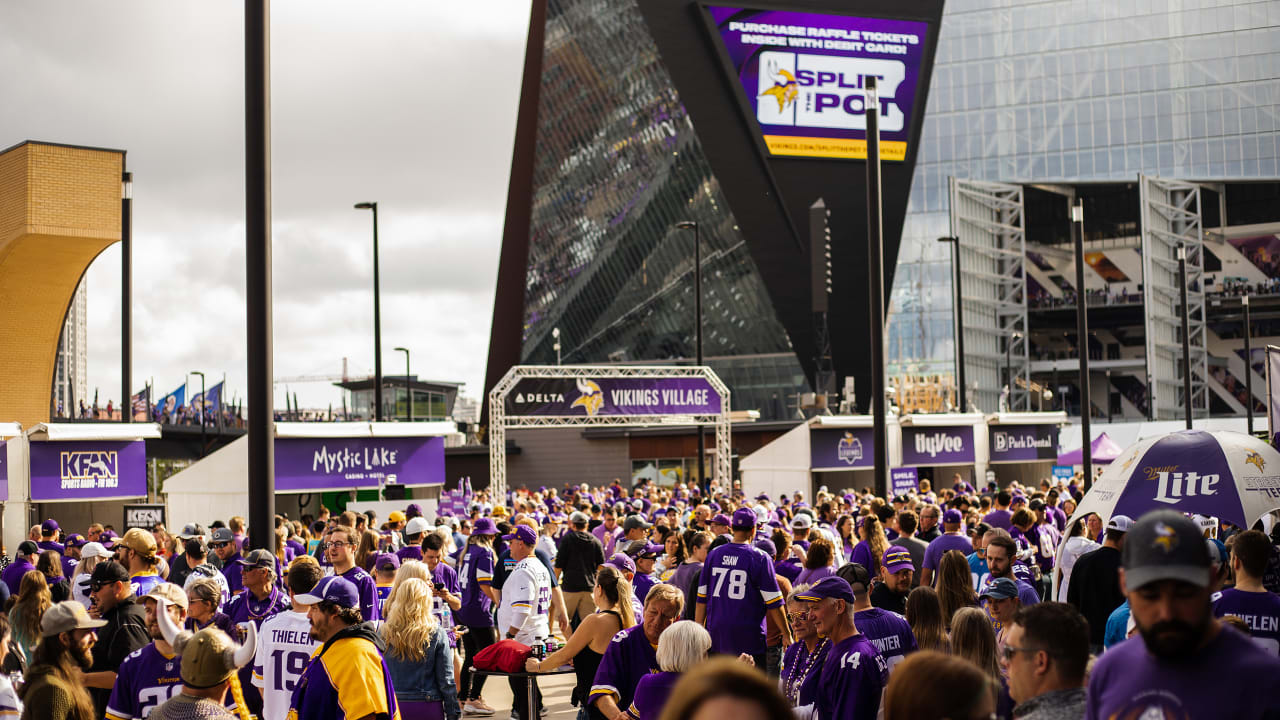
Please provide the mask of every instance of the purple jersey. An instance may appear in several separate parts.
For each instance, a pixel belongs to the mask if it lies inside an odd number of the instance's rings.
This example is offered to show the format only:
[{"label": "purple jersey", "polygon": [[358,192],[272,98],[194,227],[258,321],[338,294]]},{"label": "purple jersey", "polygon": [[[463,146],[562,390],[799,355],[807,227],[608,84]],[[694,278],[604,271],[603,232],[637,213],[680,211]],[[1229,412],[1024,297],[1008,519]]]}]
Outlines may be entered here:
[{"label": "purple jersey", "polygon": [[859,633],[844,640],[832,647],[823,665],[815,704],[820,720],[874,720],[879,710],[882,691],[887,683],[888,671],[887,665],[870,640],[863,634]]},{"label": "purple jersey", "polygon": [[684,674],[676,672],[659,672],[643,676],[637,685],[634,699],[627,709],[627,715],[634,720],[658,720],[666,703],[670,696],[676,684]]},{"label": "purple jersey", "polygon": [[134,574],[130,576],[130,583],[134,596],[138,598],[144,597],[152,588],[165,582],[154,570]]},{"label": "purple jersey", "polygon": [[380,616],[385,617],[386,613],[385,604],[392,588],[391,584],[382,585],[381,583],[375,586],[377,598],[377,604]]},{"label": "purple jersey", "polygon": [[339,574],[356,586],[360,600],[360,609],[363,621],[377,621],[381,619],[377,600],[376,583],[370,574],[358,566],[354,566],[347,571]]},{"label": "purple jersey", "polygon": [[613,637],[600,662],[590,690],[588,703],[595,703],[601,696],[612,695],[618,707],[624,709],[630,707],[641,678],[658,670],[655,647],[651,645],[640,624],[618,633]]},{"label": "purple jersey", "polygon": [[967,557],[973,551],[972,544],[968,538],[962,535],[943,534],[930,542],[924,554],[923,567],[937,571],[943,554],[951,550],[958,550]]},{"label": "purple jersey", "polygon": [[855,612],[855,625],[861,633],[867,636],[883,658],[890,672],[896,664],[902,661],[906,655],[918,649],[915,637],[909,624],[903,616],[891,611],[877,608]]},{"label": "purple jersey", "polygon": [[795,642],[784,650],[780,680],[784,694],[793,707],[804,707],[815,703],[818,691],[821,672],[831,645],[827,638],[820,638],[811,655],[805,643],[800,641]]},{"label": "purple jersey", "polygon": [[1280,655],[1280,597],[1270,592],[1250,592],[1228,587],[1216,596],[1213,603],[1214,616],[1234,615],[1245,621],[1255,642],[1271,655]]},{"label": "purple jersey", "polygon": [[244,590],[243,580],[242,576],[245,563],[239,556],[235,556],[223,566],[222,573],[232,596],[240,595]]},{"label": "purple jersey", "polygon": [[767,609],[780,607],[782,600],[771,561],[766,553],[750,545],[731,542],[711,551],[702,570],[697,591],[697,603],[706,605],[706,628],[712,637],[712,652],[735,655],[742,653],[758,655],[766,652],[765,616]]},{"label": "purple jersey", "polygon": [[260,629],[264,621],[283,611],[290,609],[291,605],[286,594],[273,585],[267,598],[259,600],[250,590],[234,597],[225,608],[225,612],[234,626],[247,622],[253,622],[256,629]]},{"label": "purple jersey", "polygon": [[[166,656],[157,649],[153,642],[127,656],[120,666],[107,705],[105,717],[109,720],[141,720],[149,715],[152,709],[180,693],[183,685],[180,675],[181,658],[177,656]],[[226,702],[227,708],[235,708],[234,701],[228,692]]]},{"label": "purple jersey", "polygon": [[642,574],[637,572],[633,579],[634,596],[640,600],[642,604],[648,593],[651,588],[659,582],[651,575]]},{"label": "purple jersey", "polygon": [[1223,627],[1212,640],[1187,660],[1180,662],[1160,660],[1149,653],[1141,636],[1136,635],[1106,651],[1096,662],[1089,676],[1085,720],[1098,720],[1141,718],[1271,718],[1280,707],[1280,659],[1268,654],[1243,634]]},{"label": "purple jersey", "polygon": [[804,569],[795,557],[789,557],[775,565],[775,573],[785,578],[794,585],[798,583],[795,581]]},{"label": "purple jersey", "polygon": [[402,548],[396,552],[396,555],[402,563],[409,560],[423,561],[423,552],[420,545],[411,545]]},{"label": "purple jersey", "polygon": [[471,627],[491,627],[495,624],[491,613],[492,601],[484,589],[492,584],[495,559],[492,549],[484,546],[472,544],[466,547],[461,563],[458,578],[461,589],[461,608],[454,614],[459,624]]},{"label": "purple jersey", "polygon": [[996,509],[984,516],[982,522],[994,528],[999,528],[1008,531],[1012,528],[1011,519],[1012,515],[1008,510]]}]

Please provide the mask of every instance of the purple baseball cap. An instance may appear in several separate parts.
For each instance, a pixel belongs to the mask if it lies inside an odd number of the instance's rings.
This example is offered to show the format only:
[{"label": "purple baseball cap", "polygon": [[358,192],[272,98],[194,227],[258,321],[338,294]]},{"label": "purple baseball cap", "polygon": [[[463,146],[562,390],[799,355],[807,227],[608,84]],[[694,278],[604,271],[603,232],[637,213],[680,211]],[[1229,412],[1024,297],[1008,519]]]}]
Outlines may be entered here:
[{"label": "purple baseball cap", "polygon": [[754,546],[767,554],[771,560],[776,557],[777,553],[776,547],[770,539],[762,538],[755,541]]},{"label": "purple baseball cap", "polygon": [[88,542],[81,534],[72,534],[66,537],[65,544],[66,547],[82,547]]},{"label": "purple baseball cap", "polygon": [[1026,497],[1020,494],[1016,494],[1012,496],[1010,504],[1011,508],[1014,504],[1026,503],[1027,501]]},{"label": "purple baseball cap", "polygon": [[750,508],[745,507],[735,510],[731,520],[731,527],[735,529],[750,529],[756,526],[758,519],[755,512]]},{"label": "purple baseball cap", "polygon": [[958,509],[953,508],[945,511],[943,514],[942,520],[944,524],[958,524],[962,522],[963,517],[961,513]]},{"label": "purple baseball cap", "polygon": [[354,584],[340,576],[335,575],[322,578],[309,593],[294,596],[300,604],[313,605],[322,602],[331,602],[343,608],[355,608],[359,606],[359,593]]},{"label": "purple baseball cap", "polygon": [[824,599],[831,598],[841,599],[851,604],[854,602],[854,595],[850,584],[842,578],[835,576],[828,576],[815,583],[807,590],[794,595],[795,599],[804,602],[818,602]]},{"label": "purple baseball cap", "polygon": [[398,569],[401,565],[398,556],[390,553],[383,553],[376,556],[373,566],[376,570],[387,571]]},{"label": "purple baseball cap", "polygon": [[[719,513],[712,517],[709,524],[730,526],[731,522],[730,518],[722,513]],[[754,521],[754,515],[753,517],[753,523]]]},{"label": "purple baseball cap", "polygon": [[890,574],[895,574],[903,570],[915,570],[909,551],[903,547],[894,545],[888,548],[883,555],[882,560],[882,566],[886,568]]},{"label": "purple baseball cap", "polygon": [[518,540],[528,545],[535,545],[537,541],[537,536],[533,529],[525,525],[517,525],[511,534],[503,536],[503,540],[509,542],[513,540]]},{"label": "purple baseball cap", "polygon": [[492,519],[487,517],[483,517],[476,520],[473,526],[472,534],[483,535],[497,535],[498,531],[496,525]]},{"label": "purple baseball cap", "polygon": [[59,530],[59,526],[56,520],[51,518],[45,520],[41,525],[41,532],[46,535],[55,533]]},{"label": "purple baseball cap", "polygon": [[407,518],[412,518],[418,516],[422,516],[422,510],[420,505],[412,502],[405,510]]},{"label": "purple baseball cap", "polygon": [[637,553],[637,559],[655,559],[661,555],[665,550],[664,545],[653,543],[647,543],[644,548]]},{"label": "purple baseball cap", "polygon": [[612,566],[617,569],[626,572],[635,574],[636,569],[635,564],[630,557],[623,553],[616,553],[604,564]]}]

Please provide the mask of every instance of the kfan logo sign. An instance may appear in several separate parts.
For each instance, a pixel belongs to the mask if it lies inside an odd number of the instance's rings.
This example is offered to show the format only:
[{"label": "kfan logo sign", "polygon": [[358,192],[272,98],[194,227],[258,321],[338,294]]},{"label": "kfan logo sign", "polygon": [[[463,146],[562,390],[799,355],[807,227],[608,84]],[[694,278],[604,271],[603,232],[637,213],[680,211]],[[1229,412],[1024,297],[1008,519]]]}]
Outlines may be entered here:
[{"label": "kfan logo sign", "polygon": [[115,488],[119,485],[118,464],[118,455],[116,451],[65,451],[60,453],[60,477],[62,489]]},{"label": "kfan logo sign", "polygon": [[865,131],[867,110],[864,86],[866,76],[876,76],[881,109],[880,126],[881,132],[898,132],[905,128],[905,115],[894,100],[906,76],[906,65],[900,61],[772,51],[765,51],[760,55],[757,118],[761,124],[815,128],[827,128]]}]

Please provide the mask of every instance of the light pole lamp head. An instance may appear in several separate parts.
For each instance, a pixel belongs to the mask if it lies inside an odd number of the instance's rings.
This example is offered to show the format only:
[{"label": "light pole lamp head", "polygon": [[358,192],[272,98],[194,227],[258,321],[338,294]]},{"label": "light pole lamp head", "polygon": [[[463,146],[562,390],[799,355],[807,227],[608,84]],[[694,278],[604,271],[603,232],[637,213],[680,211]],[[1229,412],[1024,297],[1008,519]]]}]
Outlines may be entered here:
[{"label": "light pole lamp head", "polygon": [[675,223],[675,227],[679,229],[697,229],[698,225],[697,221],[689,221],[679,221]]},{"label": "light pole lamp head", "polygon": [[200,371],[190,371],[189,374],[191,375],[195,375],[199,376],[203,378],[206,377],[204,373]]},{"label": "light pole lamp head", "polygon": [[371,209],[376,210],[377,206],[377,202],[362,202],[354,204],[354,209]]},{"label": "light pole lamp head", "polygon": [[392,350],[402,352],[409,353],[409,349],[402,347],[396,347]]}]

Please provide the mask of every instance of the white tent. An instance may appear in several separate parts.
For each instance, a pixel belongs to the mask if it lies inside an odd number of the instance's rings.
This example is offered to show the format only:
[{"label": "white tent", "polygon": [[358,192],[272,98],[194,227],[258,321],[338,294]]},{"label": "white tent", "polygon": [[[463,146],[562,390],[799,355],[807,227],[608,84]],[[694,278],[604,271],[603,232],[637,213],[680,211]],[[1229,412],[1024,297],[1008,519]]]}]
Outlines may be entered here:
[{"label": "white tent", "polygon": [[[812,473],[822,473],[828,471],[811,469],[811,429],[834,428],[870,428],[875,423],[871,416],[820,415],[809,419],[742,459],[739,464],[743,491],[749,499],[763,492],[774,498],[800,490],[808,496],[812,488]],[[900,465],[902,453],[898,417],[889,417],[887,421],[888,459],[891,467]],[[870,469],[861,468],[856,472],[871,473]]]},{"label": "white tent", "polygon": [[[198,522],[207,526],[212,519],[225,520],[233,515],[248,516],[247,476],[248,472],[248,436],[238,439],[167,479],[162,490],[168,510],[169,528],[180,528],[187,523]],[[276,423],[276,438],[432,437],[456,433],[457,425],[451,422],[394,423],[390,422],[344,422],[340,423]],[[277,506],[283,495],[277,494]]]}]

